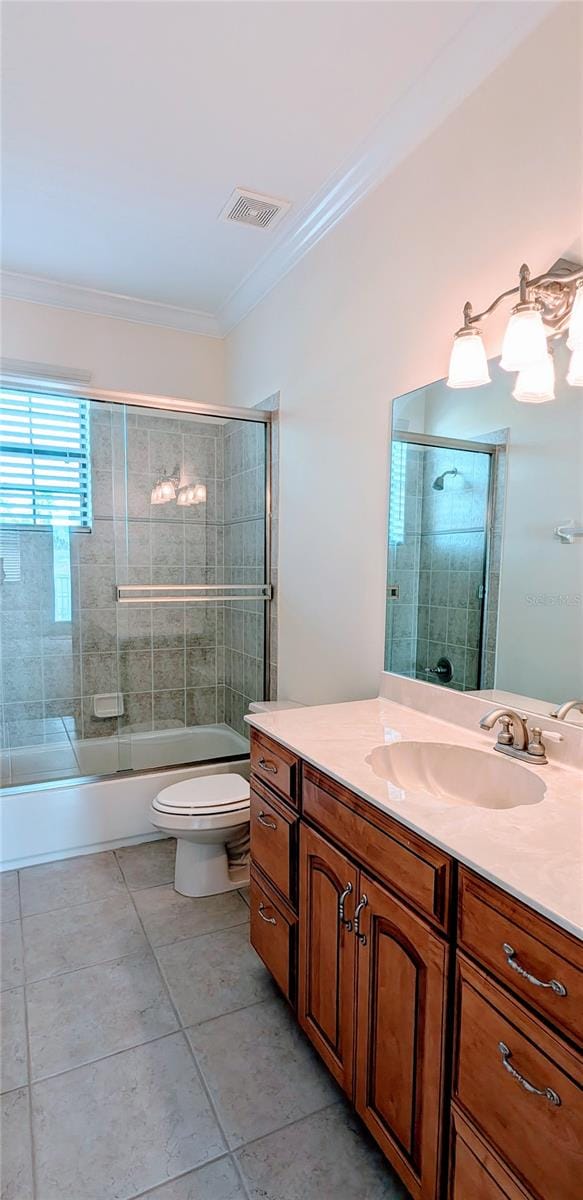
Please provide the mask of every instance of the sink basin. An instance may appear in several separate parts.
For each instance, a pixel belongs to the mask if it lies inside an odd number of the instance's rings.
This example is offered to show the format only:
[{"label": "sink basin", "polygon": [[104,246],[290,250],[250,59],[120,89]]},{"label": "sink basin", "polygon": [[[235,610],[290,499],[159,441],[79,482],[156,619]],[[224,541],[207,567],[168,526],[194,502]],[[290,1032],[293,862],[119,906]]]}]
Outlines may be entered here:
[{"label": "sink basin", "polygon": [[400,741],[375,748],[367,759],[376,775],[405,790],[429,793],[431,797],[458,805],[495,809],[503,809],[539,803],[546,792],[544,781],[520,764],[492,751],[484,751],[452,744],[408,741]]}]

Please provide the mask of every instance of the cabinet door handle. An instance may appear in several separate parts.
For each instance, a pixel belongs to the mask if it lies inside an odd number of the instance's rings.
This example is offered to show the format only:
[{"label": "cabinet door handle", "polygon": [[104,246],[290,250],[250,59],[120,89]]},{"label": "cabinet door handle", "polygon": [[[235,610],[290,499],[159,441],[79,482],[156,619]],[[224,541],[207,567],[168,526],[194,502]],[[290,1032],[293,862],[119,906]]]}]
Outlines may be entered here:
[{"label": "cabinet door handle", "polygon": [[262,901],[259,905],[258,912],[263,921],[272,925],[276,925],[277,923],[275,917],[270,917],[265,915],[265,907]]},{"label": "cabinet door handle", "polygon": [[566,987],[556,980],[553,979],[547,982],[541,981],[522,967],[516,960],[516,953],[512,946],[505,942],[502,947],[506,957],[507,965],[519,975],[535,986],[543,988],[549,988],[557,995],[562,997],[567,995],[567,991]]},{"label": "cabinet door handle", "polygon": [[273,820],[269,820],[265,815],[264,811],[262,809],[257,815],[257,820],[264,826],[270,829],[275,830],[277,829],[277,823]]},{"label": "cabinet door handle", "polygon": [[345,911],[344,907],[346,898],[352,893],[352,885],[350,881],[339,896],[338,907],[338,915],[340,924],[346,927],[348,933],[352,930],[352,921],[345,918]]},{"label": "cabinet door handle", "polygon": [[363,894],[359,903],[356,908],[354,915],[354,934],[363,946],[367,944],[367,935],[360,932],[360,914],[368,904],[368,899],[365,893]]},{"label": "cabinet door handle", "polygon": [[277,774],[278,770],[277,766],[273,761],[264,759],[262,756],[258,761],[259,767],[268,772],[273,774]]},{"label": "cabinet door handle", "polygon": [[539,1089],[531,1083],[510,1064],[511,1051],[503,1042],[499,1042],[498,1048],[502,1056],[502,1064],[504,1068],[510,1075],[514,1079],[529,1093],[546,1098],[551,1103],[556,1106],[561,1106],[561,1100],[557,1093],[551,1088],[547,1088]]}]

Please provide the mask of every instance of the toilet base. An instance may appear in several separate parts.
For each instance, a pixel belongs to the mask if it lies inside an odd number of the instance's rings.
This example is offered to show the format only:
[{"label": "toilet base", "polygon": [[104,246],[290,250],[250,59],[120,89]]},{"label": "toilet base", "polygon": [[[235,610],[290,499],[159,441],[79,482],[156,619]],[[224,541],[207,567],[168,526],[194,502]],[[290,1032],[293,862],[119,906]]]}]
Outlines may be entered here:
[{"label": "toilet base", "polygon": [[204,897],[223,893],[246,886],[249,882],[249,867],[236,866],[230,873],[224,841],[215,843],[190,841],[178,836],[177,843],[174,887],[178,893],[191,897]]}]

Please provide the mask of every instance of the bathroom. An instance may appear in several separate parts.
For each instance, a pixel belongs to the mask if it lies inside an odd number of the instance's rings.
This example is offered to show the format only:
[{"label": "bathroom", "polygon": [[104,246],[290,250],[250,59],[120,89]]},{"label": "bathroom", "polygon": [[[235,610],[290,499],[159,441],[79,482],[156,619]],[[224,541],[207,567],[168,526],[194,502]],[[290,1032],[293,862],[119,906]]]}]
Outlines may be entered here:
[{"label": "bathroom", "polygon": [[[575,4],[422,4],[60,4],[4,4],[2,345],[0,415],[0,835],[2,1030],[1,1200],[386,1200],[575,1200],[583,1170],[581,824],[583,725],[583,310],[581,216],[581,8]],[[506,333],[520,316],[553,352],[528,380]]]}]

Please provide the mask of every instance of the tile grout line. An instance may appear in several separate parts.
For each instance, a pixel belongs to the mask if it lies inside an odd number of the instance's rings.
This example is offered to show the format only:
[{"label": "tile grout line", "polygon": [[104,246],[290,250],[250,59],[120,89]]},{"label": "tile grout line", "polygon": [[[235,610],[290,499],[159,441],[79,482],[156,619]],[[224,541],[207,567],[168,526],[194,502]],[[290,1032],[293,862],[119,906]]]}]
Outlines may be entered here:
[{"label": "tile grout line", "polygon": [[[32,1070],[32,1063],[28,1011],[27,988],[24,954],[24,941],[22,927],[22,915],[20,915],[21,936],[23,957],[23,1003],[26,1049],[28,1118],[30,1141],[31,1175],[33,1200],[37,1197],[36,1158],[33,1117]],[[20,882],[20,869],[17,873],[19,914],[22,912]]]}]

